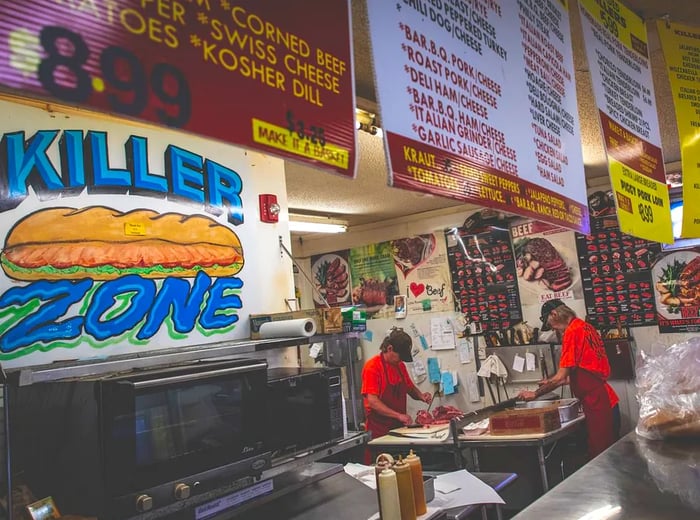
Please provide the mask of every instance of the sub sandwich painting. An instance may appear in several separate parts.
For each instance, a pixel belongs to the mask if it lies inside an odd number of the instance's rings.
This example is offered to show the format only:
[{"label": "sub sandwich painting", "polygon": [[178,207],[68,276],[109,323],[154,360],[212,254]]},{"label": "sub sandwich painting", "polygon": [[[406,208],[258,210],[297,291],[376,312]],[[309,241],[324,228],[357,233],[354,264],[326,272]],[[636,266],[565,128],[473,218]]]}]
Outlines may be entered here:
[{"label": "sub sandwich painting", "polygon": [[152,210],[140,209],[124,213],[108,207],[94,206],[80,209],[65,207],[43,209],[30,214],[16,224],[7,236],[0,258],[1,267],[8,277],[21,281],[79,279],[88,278],[101,281],[111,280],[130,274],[136,274],[143,278],[192,277],[201,272],[214,276],[233,276],[241,270],[244,264],[242,247],[237,235],[230,229],[205,216],[170,213],[160,214]]}]

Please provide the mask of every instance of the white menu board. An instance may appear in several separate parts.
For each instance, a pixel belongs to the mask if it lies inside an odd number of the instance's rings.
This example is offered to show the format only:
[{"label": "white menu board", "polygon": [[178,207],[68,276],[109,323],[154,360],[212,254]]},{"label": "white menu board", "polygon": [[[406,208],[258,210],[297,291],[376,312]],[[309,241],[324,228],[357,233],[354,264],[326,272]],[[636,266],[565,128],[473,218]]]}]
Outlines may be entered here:
[{"label": "white menu board", "polygon": [[390,163],[390,185],[478,203],[581,231],[589,230],[585,183],[581,148],[567,2],[552,0],[505,2],[497,0],[441,0],[406,2],[368,1],[369,20],[380,107]]}]

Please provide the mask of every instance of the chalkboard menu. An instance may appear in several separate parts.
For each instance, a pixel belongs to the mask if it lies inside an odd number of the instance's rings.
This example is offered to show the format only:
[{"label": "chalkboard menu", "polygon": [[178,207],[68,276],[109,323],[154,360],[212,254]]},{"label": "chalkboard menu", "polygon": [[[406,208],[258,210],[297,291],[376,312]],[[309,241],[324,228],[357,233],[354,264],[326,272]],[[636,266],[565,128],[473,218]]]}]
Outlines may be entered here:
[{"label": "chalkboard menu", "polygon": [[463,230],[450,231],[446,232],[448,257],[457,309],[471,321],[481,323],[483,331],[508,329],[523,320],[516,278],[515,264],[509,230],[493,229],[484,232],[471,234]]},{"label": "chalkboard menu", "polygon": [[603,329],[617,326],[630,327],[656,325],[655,303],[651,272],[651,267],[661,250],[660,244],[628,235],[621,232],[614,217],[591,218],[591,235],[576,234],[577,250],[581,272],[588,321],[599,329]]}]

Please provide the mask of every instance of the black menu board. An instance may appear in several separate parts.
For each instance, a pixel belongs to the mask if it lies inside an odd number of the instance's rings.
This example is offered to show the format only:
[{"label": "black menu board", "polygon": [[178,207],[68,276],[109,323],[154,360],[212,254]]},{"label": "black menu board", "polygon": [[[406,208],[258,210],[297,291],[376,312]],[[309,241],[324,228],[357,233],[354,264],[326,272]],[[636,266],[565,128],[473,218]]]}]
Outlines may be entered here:
[{"label": "black menu board", "polygon": [[591,235],[576,234],[577,250],[581,272],[588,321],[601,330],[617,326],[630,327],[656,325],[655,303],[651,272],[651,267],[661,250],[660,244],[628,235],[621,232],[614,217],[591,218]]},{"label": "black menu board", "polygon": [[491,228],[487,231],[472,234],[460,229],[446,232],[447,249],[453,289],[458,310],[473,322],[481,323],[483,331],[508,329],[523,320],[516,278],[515,264],[510,235],[508,230]]}]

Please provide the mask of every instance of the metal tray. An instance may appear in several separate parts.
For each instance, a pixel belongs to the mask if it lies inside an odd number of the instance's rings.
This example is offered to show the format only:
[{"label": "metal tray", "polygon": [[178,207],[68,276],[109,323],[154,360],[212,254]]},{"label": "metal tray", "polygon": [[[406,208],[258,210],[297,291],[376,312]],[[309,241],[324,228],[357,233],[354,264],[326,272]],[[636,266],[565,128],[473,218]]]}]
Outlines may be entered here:
[{"label": "metal tray", "polygon": [[577,417],[579,408],[579,400],[575,398],[568,398],[568,399],[522,402],[516,403],[516,408],[538,408],[556,406],[558,407],[560,418],[560,422],[563,423],[573,420]]}]

